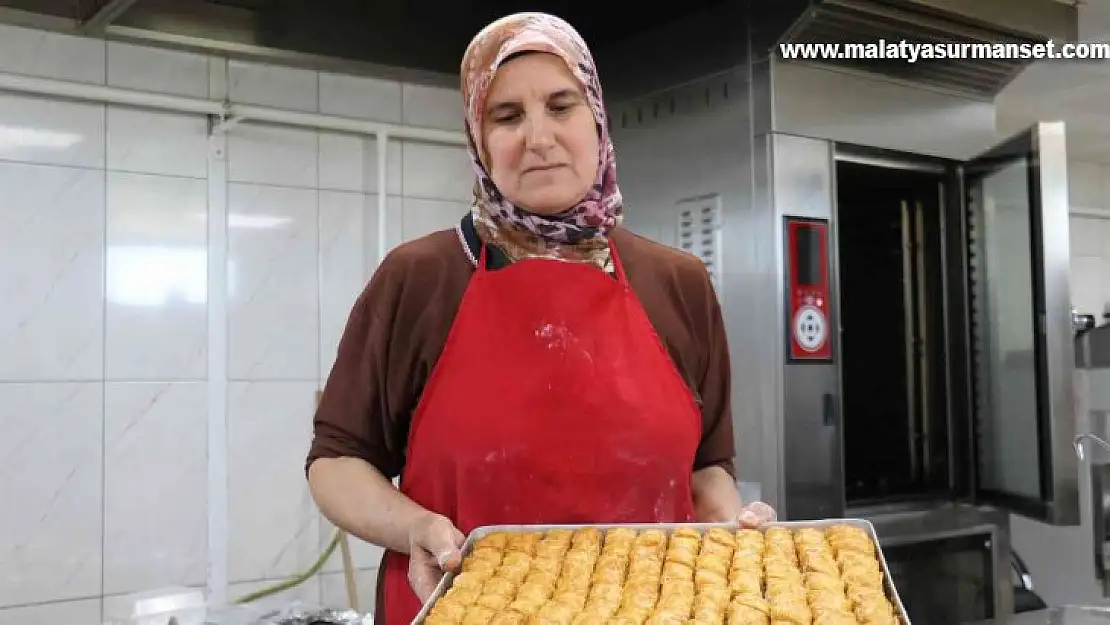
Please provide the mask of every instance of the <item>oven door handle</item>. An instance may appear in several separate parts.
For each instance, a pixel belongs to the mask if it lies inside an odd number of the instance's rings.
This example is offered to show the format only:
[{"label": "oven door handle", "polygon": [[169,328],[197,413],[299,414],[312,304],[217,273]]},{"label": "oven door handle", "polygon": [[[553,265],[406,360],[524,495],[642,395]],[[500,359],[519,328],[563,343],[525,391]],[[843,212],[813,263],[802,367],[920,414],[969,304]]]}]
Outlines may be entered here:
[{"label": "oven door handle", "polygon": [[1027,591],[1034,591],[1032,579],[1030,572],[1024,561],[1016,551],[1011,550],[1011,565],[1013,570],[1018,576],[1022,588]]},{"label": "oven door handle", "polygon": [[823,423],[826,426],[836,426],[838,408],[835,393],[824,393],[822,397]]}]

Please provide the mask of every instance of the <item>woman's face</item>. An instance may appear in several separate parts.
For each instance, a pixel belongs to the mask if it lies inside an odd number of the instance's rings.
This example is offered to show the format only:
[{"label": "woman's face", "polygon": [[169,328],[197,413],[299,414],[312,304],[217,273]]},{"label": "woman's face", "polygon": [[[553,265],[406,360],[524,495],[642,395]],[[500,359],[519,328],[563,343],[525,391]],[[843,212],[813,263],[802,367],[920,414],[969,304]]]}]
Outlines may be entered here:
[{"label": "woman's face", "polygon": [[492,181],[509,202],[538,214],[551,215],[566,211],[583,198],[594,182],[598,170],[600,145],[594,118],[580,84],[559,57],[544,53],[530,53],[511,59],[499,68],[488,93],[483,119],[484,157]]}]

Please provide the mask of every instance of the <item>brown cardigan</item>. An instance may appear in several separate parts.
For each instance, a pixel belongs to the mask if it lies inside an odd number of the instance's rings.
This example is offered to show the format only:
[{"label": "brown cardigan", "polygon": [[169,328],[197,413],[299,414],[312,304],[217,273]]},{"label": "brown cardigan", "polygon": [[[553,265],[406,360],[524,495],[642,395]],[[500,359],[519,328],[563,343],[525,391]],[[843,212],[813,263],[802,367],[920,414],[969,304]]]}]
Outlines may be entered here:
[{"label": "brown cardigan", "polygon": [[[353,307],[314,419],[314,434],[305,469],[317,458],[354,457],[364,459],[390,479],[399,475],[404,467],[409,423],[425,383],[440,354],[473,270],[455,230],[443,230],[404,244],[389,252]],[[734,474],[734,448],[730,402],[730,361],[720,308],[704,265],[691,255],[651,241],[619,227],[611,235],[631,285],[674,362],[702,407],[702,439],[693,462],[694,470],[717,465]]]}]

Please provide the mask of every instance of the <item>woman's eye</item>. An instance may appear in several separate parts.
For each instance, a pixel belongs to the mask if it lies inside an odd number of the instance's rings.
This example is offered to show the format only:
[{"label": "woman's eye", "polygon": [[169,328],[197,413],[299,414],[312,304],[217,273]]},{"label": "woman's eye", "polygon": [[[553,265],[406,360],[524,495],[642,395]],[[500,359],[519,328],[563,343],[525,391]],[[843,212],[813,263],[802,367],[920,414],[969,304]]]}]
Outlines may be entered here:
[{"label": "woman's eye", "polygon": [[494,118],[495,123],[502,124],[513,123],[519,119],[519,114],[515,113],[505,114],[499,115]]}]

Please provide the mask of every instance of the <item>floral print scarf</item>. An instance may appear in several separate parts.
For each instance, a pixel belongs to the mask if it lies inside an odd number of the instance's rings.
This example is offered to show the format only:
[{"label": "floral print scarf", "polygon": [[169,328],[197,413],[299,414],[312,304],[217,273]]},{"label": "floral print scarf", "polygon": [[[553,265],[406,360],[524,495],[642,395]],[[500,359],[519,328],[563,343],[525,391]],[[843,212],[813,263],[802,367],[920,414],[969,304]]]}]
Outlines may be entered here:
[{"label": "floral print scarf", "polygon": [[[476,177],[472,213],[476,228],[484,243],[497,246],[511,259],[546,258],[590,263],[611,271],[608,234],[622,220],[623,204],[617,181],[614,152],[610,138],[601,88],[593,58],[581,36],[564,20],[542,13],[518,13],[493,22],[476,35],[465,52],[461,68],[461,85],[465,111],[468,151]],[[500,193],[482,162],[482,118],[489,89],[499,67],[507,58],[522,52],[545,52],[559,56],[582,85],[595,120],[600,144],[599,168],[592,186],[585,196],[562,214],[539,215],[512,204]]]}]

